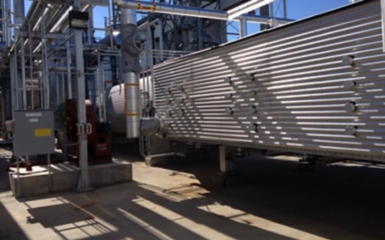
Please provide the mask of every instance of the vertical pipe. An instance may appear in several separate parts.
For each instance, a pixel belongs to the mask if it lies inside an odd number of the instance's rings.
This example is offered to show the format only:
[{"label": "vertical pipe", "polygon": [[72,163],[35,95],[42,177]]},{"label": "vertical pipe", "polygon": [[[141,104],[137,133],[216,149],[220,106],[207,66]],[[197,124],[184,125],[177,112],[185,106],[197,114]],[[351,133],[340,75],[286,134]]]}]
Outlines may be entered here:
[{"label": "vertical pipe", "polygon": [[44,106],[45,108],[44,103],[44,87],[43,76],[42,71],[39,71],[38,76],[39,76],[39,80],[40,96],[40,106],[43,110]]},{"label": "vertical pipe", "polygon": [[67,50],[67,74],[68,94],[68,98],[71,99],[72,99],[72,83],[71,66],[71,57],[70,44],[68,40],[66,44]]},{"label": "vertical pipe", "polygon": [[15,49],[14,66],[14,73],[15,89],[15,101],[16,107],[14,109],[18,110],[19,108],[19,92],[18,75],[17,58],[17,45],[15,45],[14,51]]},{"label": "vertical pipe", "polygon": [[96,71],[96,81],[97,99],[98,113],[99,117],[99,121],[101,122],[105,121],[104,120],[102,116],[102,99],[101,82],[100,70],[99,67]]},{"label": "vertical pipe", "polygon": [[57,71],[56,71],[54,76],[55,82],[56,92],[55,96],[56,100],[56,105],[59,105],[60,101],[60,91],[59,76]]},{"label": "vertical pipe", "polygon": [[[31,89],[30,87],[31,91],[31,110],[34,110],[35,108],[35,103],[34,99],[35,95],[34,96],[35,88],[34,82],[31,83]],[[32,79],[32,74],[31,77]]]},{"label": "vertical pipe", "polygon": [[160,62],[163,62],[164,58],[163,53],[164,48],[163,35],[163,27],[162,22],[158,17],[158,29],[159,33],[158,31],[159,43],[159,49],[160,53],[159,58],[160,56]]},{"label": "vertical pipe", "polygon": [[226,149],[224,145],[220,145],[219,148],[219,154],[220,168],[220,172],[222,173],[226,173],[227,171],[226,153]]},{"label": "vertical pipe", "polygon": [[22,89],[22,109],[26,110],[27,108],[27,102],[26,85],[26,81],[25,62],[24,45],[24,39],[22,36],[20,39],[20,44],[21,44],[20,48],[21,54],[21,65]]},{"label": "vertical pipe", "polygon": [[7,47],[11,47],[12,43],[12,39],[11,26],[10,28],[11,22],[11,15],[10,4],[10,0],[5,0],[5,4],[6,4],[5,8],[7,12],[6,15],[6,20],[7,18],[6,25],[6,39]]},{"label": "vertical pipe", "polygon": [[[147,32],[148,36],[147,37],[151,39],[151,47],[150,45],[148,51],[145,55],[146,59],[146,61],[150,61],[152,60],[152,63],[155,64],[156,62],[156,56],[152,55],[153,56],[149,56],[149,54],[150,50],[154,50],[156,49],[155,44],[155,37],[154,30],[155,32],[155,27],[151,25],[147,27],[148,31]],[[150,65],[150,64],[151,63],[147,62],[146,67]]]},{"label": "vertical pipe", "polygon": [[50,91],[48,66],[47,51],[46,41],[45,34],[45,19],[42,19],[41,22],[41,28],[42,54],[43,74],[44,97],[44,107],[45,109],[49,109],[50,107]]},{"label": "vertical pipe", "polygon": [[[64,102],[66,98],[65,89],[65,82],[64,71],[62,71],[61,74],[61,98],[62,102]],[[62,60],[62,62],[61,66],[64,67],[64,60]]]},{"label": "vertical pipe", "polygon": [[[14,17],[14,21],[15,25],[21,26],[23,24],[25,17],[25,11],[24,0],[14,0],[13,4]],[[20,30],[16,27],[14,31],[15,38],[17,38],[19,31]]]},{"label": "vertical pipe", "polygon": [[127,138],[134,138],[139,137],[140,133],[139,134],[140,118],[140,91],[138,77],[135,72],[130,72],[126,73],[123,73],[123,77],[125,80],[124,88],[125,96],[125,104],[126,126]]},{"label": "vertical pipe", "polygon": [[10,64],[10,74],[11,80],[10,84],[11,92],[11,105],[12,105],[11,109],[12,119],[14,118],[14,114],[13,110],[15,110],[17,105],[16,102],[16,96],[17,98],[16,91],[16,68],[15,63],[16,65],[14,58],[16,57],[12,56],[11,55]]},{"label": "vertical pipe", "polygon": [[88,41],[86,41],[90,44],[92,44],[92,38],[93,36],[91,27],[92,29],[93,27],[93,6],[91,5],[89,5],[88,10],[89,18],[88,25],[89,27],[87,33]]},{"label": "vertical pipe", "polygon": [[7,36],[7,30],[6,32],[7,26],[7,20],[6,20],[7,18],[6,3],[7,0],[1,0],[1,17],[5,20],[1,21],[3,34],[2,39],[2,41],[6,42]]},{"label": "vertical pipe", "polygon": [[283,18],[286,19],[287,19],[287,0],[282,0],[283,2]]},{"label": "vertical pipe", "polygon": [[[33,65],[32,48],[30,44],[29,48],[29,52],[30,72],[30,77],[31,81],[32,81],[33,77]],[[31,108],[33,111],[35,108],[34,97],[35,87],[34,83],[35,82],[31,82]],[[28,37],[29,43],[32,43],[31,34],[31,29],[30,24],[28,24],[29,38]]]},{"label": "vertical pipe", "polygon": [[247,20],[245,16],[242,16],[242,17],[239,22],[239,37],[242,38],[246,36],[247,36]]},{"label": "vertical pipe", "polygon": [[107,24],[109,24],[109,28],[108,28],[109,30],[110,42],[110,46],[112,49],[113,45],[113,27],[111,23],[111,7],[109,3],[108,8],[108,20]]},{"label": "vertical pipe", "polygon": [[104,121],[107,121],[106,106],[106,99],[105,92],[106,94],[105,87],[105,83],[104,85],[105,79],[105,74],[103,68],[101,71],[101,80],[102,92],[102,96],[103,112],[103,117]]},{"label": "vertical pipe", "polygon": [[[141,111],[140,110],[140,86],[138,77],[137,72],[139,72],[138,66],[139,61],[138,57],[139,53],[138,54],[134,54],[130,51],[136,48],[134,45],[135,37],[135,33],[137,33],[136,20],[136,11],[128,9],[121,9],[121,29],[122,47],[122,57],[121,55],[122,61],[121,67],[123,72],[122,77],[124,81],[125,105],[126,127],[126,136],[129,138],[136,138],[140,136],[140,130],[139,132]],[[125,42],[130,41],[132,42]]]}]

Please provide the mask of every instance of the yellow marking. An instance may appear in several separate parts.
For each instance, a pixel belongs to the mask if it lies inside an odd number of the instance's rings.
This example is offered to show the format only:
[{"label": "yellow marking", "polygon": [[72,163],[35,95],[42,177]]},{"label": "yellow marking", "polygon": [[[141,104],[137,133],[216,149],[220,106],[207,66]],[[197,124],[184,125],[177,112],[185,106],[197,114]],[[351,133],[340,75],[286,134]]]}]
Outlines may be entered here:
[{"label": "yellow marking", "polygon": [[153,13],[156,9],[156,5],[154,1],[153,4],[151,7],[143,6],[141,4],[139,0],[137,4],[137,9],[140,10],[146,10],[153,11]]},{"label": "yellow marking", "polygon": [[138,112],[125,112],[125,116],[133,117],[134,116],[138,116],[142,115]]},{"label": "yellow marking", "polygon": [[125,83],[124,86],[126,87],[130,87],[134,86],[139,87],[140,86],[139,83]]},{"label": "yellow marking", "polygon": [[51,135],[51,129],[49,128],[37,128],[39,129],[35,129],[34,133],[35,137],[50,137]]}]

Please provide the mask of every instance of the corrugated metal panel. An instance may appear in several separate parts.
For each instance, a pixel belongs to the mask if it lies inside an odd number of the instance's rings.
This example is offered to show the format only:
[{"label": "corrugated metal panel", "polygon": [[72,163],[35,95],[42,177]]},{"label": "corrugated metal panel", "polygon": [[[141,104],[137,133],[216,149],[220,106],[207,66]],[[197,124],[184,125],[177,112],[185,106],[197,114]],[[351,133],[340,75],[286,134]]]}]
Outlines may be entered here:
[{"label": "corrugated metal panel", "polygon": [[[265,32],[216,49],[180,58],[155,67],[155,102],[158,114],[162,115],[171,125],[168,137],[174,139],[291,151],[303,153],[354,158],[381,161],[385,161],[385,107],[385,95],[383,90],[385,86],[385,57],[382,51],[381,18],[380,1],[366,1],[366,2],[321,15],[274,31]],[[342,64],[342,59],[346,56],[353,56],[356,63],[354,67]],[[345,110],[355,103],[356,111]],[[253,123],[258,127],[254,132]]]}]

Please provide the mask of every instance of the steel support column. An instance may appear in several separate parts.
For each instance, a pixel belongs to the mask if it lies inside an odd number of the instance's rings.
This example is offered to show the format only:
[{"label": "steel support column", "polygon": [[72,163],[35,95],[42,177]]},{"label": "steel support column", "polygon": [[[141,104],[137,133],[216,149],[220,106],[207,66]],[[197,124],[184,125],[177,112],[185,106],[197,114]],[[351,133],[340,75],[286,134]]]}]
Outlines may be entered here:
[{"label": "steel support column", "polygon": [[222,173],[226,173],[227,171],[226,153],[226,147],[224,145],[220,145],[219,148],[219,154],[220,168],[220,172]]},{"label": "steel support column", "polygon": [[[22,25],[25,19],[25,11],[24,0],[13,0],[14,21],[14,24],[20,26]],[[16,39],[19,31],[19,29],[18,28],[15,28],[14,33]]]},{"label": "steel support column", "polygon": [[[76,65],[77,91],[77,110],[78,126],[83,127],[84,131],[82,133],[78,133],[79,149],[79,155],[80,175],[77,188],[76,190],[79,192],[88,191],[93,189],[89,180],[88,171],[88,152],[87,137],[85,129],[87,121],[86,116],[85,93],[85,83],[84,60],[83,51],[82,34],[82,30],[75,30],[74,36],[75,38]],[[74,9],[79,9],[79,3],[77,3]]]}]

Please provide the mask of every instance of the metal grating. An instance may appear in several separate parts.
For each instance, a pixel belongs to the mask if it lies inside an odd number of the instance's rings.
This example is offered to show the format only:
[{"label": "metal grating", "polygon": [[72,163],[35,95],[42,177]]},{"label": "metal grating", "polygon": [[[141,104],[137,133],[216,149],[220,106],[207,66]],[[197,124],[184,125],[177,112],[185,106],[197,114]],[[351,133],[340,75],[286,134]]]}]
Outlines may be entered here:
[{"label": "metal grating", "polygon": [[215,49],[185,56],[156,66],[154,70],[155,102],[158,114],[171,124],[168,135],[169,139],[203,142],[298,152],[299,153],[344,157],[385,162],[385,106],[385,67],[385,57],[382,51],[382,33],[380,0],[367,1],[324,14],[274,30],[264,32]]}]

